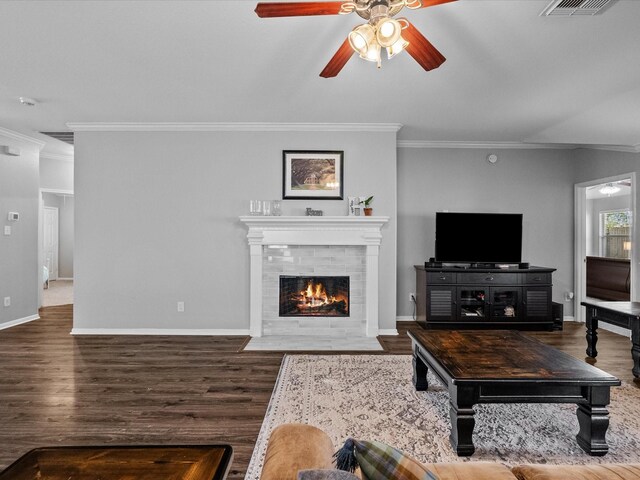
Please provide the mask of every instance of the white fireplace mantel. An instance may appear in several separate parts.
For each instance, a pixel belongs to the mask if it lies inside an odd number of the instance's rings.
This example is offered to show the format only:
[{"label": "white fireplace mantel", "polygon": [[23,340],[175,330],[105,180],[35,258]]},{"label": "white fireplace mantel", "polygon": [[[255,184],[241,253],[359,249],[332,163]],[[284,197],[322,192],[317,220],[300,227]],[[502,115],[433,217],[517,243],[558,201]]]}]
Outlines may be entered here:
[{"label": "white fireplace mantel", "polygon": [[362,245],[366,247],[366,337],[377,337],[379,327],[378,322],[379,247],[382,239],[381,229],[389,221],[389,217],[383,216],[360,217],[349,216],[243,216],[239,218],[248,228],[247,236],[250,249],[250,333],[253,337],[262,337],[262,287],[263,246],[268,245],[322,245],[331,246]]}]

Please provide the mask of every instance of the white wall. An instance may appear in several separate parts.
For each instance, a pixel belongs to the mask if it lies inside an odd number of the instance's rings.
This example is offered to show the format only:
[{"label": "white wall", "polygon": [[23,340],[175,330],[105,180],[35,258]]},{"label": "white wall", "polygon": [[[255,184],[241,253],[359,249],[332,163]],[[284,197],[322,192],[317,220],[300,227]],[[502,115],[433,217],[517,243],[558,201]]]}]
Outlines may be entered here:
[{"label": "white wall", "polygon": [[[39,145],[0,129],[0,315],[0,328],[30,319],[37,318],[38,302],[38,284],[41,273],[38,267],[38,221],[39,183]],[[20,156],[9,156],[4,153],[4,146],[20,148],[21,152]],[[21,220],[11,223],[7,218],[8,212],[18,212]],[[11,297],[11,305],[7,307],[2,306],[4,297]],[[10,236],[3,235],[5,226],[11,226],[12,232]]]},{"label": "white wall", "polygon": [[[563,292],[573,290],[573,187],[574,181],[573,160],[569,150],[503,150],[491,151],[479,149],[429,149],[399,148],[398,154],[398,316],[412,316],[413,306],[407,295],[416,290],[414,265],[420,265],[435,253],[435,211],[523,213],[523,244],[522,259],[534,265],[557,268],[553,276],[553,300],[564,303],[564,315],[572,315],[572,306],[563,300]],[[486,159],[488,153],[496,153],[499,159],[496,165],[489,164]],[[491,235],[497,232],[469,232],[470,243],[478,235]]]},{"label": "white wall", "polygon": [[[325,215],[346,215],[346,196],[375,194],[375,214],[391,216],[391,222],[384,228],[380,262],[380,327],[394,330],[396,313],[396,132],[81,132],[75,134],[75,185],[76,213],[74,329],[190,329],[249,330],[249,254],[245,228],[237,217],[247,214],[249,199],[280,199],[282,194],[282,149],[344,150],[344,201],[283,201],[283,214],[303,215],[306,206],[324,210]],[[185,313],[176,313],[176,301],[185,301]]]},{"label": "white wall", "polygon": [[74,163],[72,158],[65,160],[50,157],[43,153],[40,159],[40,187],[44,189],[71,192],[74,190]]}]

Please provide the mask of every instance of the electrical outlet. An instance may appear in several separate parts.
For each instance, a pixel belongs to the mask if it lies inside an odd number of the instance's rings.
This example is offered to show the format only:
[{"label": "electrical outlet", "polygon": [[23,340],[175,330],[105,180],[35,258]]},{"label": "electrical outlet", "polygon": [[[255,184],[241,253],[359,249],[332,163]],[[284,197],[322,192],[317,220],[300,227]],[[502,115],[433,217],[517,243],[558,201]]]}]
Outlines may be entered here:
[{"label": "electrical outlet", "polygon": [[415,301],[415,293],[410,293],[409,296],[409,301],[411,302]]},{"label": "electrical outlet", "polygon": [[574,292],[565,292],[564,296],[564,300],[568,302],[569,301],[571,301],[574,297]]},{"label": "electrical outlet", "polygon": [[9,307],[11,304],[11,297],[4,297],[4,307]]},{"label": "electrical outlet", "polygon": [[184,301],[178,301],[177,304],[177,311],[180,312],[184,312],[185,310],[185,305]]}]

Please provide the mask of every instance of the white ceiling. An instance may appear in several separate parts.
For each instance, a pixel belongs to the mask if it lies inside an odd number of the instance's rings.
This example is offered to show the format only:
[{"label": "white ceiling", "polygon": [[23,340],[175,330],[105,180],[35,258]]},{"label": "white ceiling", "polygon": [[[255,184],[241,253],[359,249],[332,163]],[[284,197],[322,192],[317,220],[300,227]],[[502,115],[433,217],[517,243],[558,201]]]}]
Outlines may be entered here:
[{"label": "white ceiling", "polygon": [[[427,73],[406,53],[384,63],[381,70],[354,56],[336,79],[324,79],[318,75],[354,25],[363,22],[357,15],[260,19],[254,14],[255,1],[188,1],[22,1],[0,0],[0,126],[43,139],[33,132],[66,130],[67,122],[244,122],[402,123],[399,140],[425,142],[507,142],[620,145],[640,148],[640,0],[620,0],[599,16],[540,17],[548,0],[466,0],[403,13],[448,59],[440,68]],[[35,97],[41,104],[30,109],[16,102],[19,96]],[[61,151],[69,147],[53,139],[46,148]]]}]

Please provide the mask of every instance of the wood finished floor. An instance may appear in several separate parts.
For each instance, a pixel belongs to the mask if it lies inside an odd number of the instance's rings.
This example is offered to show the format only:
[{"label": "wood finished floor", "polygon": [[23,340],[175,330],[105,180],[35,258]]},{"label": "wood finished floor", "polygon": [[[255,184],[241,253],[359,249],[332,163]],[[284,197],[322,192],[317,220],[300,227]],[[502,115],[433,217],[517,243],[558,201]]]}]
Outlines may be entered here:
[{"label": "wood finished floor", "polygon": [[[247,337],[125,336],[71,336],[72,306],[58,306],[41,309],[41,320],[0,331],[0,470],[30,449],[40,446],[65,445],[230,443],[235,450],[229,479],[243,479],[284,354],[273,352],[239,352]],[[630,344],[627,338],[600,330],[596,366],[632,384]],[[533,333],[537,338],[581,359],[585,358],[584,326],[569,323],[563,332]],[[398,323],[399,337],[380,337],[386,349],[382,354],[411,354],[410,343],[406,333],[409,328],[421,328],[410,322]]]}]

